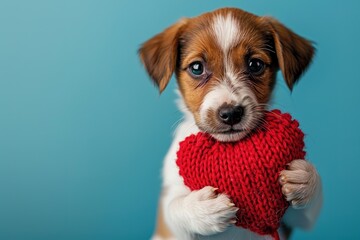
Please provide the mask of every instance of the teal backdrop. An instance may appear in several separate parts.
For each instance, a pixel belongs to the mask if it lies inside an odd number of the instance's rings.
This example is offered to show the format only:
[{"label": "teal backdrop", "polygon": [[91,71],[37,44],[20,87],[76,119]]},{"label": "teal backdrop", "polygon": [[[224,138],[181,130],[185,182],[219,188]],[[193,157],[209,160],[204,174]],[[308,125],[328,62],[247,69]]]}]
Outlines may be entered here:
[{"label": "teal backdrop", "polygon": [[166,91],[160,96],[143,69],[137,56],[137,50],[140,44],[184,16],[190,17],[221,7],[230,6],[239,7],[259,15],[269,15],[278,19],[296,32],[316,42],[317,54],[312,66],[290,95],[279,73],[273,106],[292,113],[300,122],[305,133],[308,157],[316,166],[322,177],[324,188],[324,206],[315,228],[309,232],[297,230],[293,239],[359,239],[360,157],[359,113],[360,93],[359,61],[360,51],[360,2],[356,0],[291,0],[226,0],[220,1],[150,0],[64,0],[60,1],[42,0],[0,0],[0,239],[10,240],[23,239],[76,239],[149,239],[154,228],[157,202],[161,182],[160,173],[163,158],[171,141],[173,131],[181,115],[174,105],[176,82],[172,82]]}]

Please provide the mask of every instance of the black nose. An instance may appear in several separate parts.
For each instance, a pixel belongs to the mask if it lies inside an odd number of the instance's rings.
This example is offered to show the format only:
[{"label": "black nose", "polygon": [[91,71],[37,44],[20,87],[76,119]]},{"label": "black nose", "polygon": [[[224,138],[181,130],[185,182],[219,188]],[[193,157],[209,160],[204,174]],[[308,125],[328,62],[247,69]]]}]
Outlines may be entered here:
[{"label": "black nose", "polygon": [[220,108],[218,114],[220,120],[224,123],[228,125],[234,125],[240,122],[243,116],[244,112],[244,108],[241,106],[231,106],[227,105]]}]

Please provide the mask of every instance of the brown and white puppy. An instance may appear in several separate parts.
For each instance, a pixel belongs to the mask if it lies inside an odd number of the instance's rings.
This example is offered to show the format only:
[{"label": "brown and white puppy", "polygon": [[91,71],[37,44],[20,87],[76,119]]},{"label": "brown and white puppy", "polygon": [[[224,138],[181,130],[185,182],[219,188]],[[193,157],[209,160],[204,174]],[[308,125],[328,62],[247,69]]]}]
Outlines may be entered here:
[{"label": "brown and white puppy", "polygon": [[[198,191],[191,191],[184,184],[175,162],[179,142],[192,133],[200,131],[207,132],[220,141],[236,141],[241,139],[258,126],[267,107],[275,84],[276,73],[280,69],[288,87],[291,89],[308,66],[314,54],[314,48],[310,42],[296,34],[273,18],[256,16],[236,8],[224,8],[193,18],[183,19],[144,43],[139,50],[140,58],[150,76],[161,92],[165,89],[173,73],[175,73],[180,92],[180,106],[185,116],[183,122],[177,128],[173,143],[165,159],[163,173],[163,191],[160,202],[158,218],[158,227],[153,239],[231,239],[266,239],[268,236],[260,236],[247,230],[233,226],[237,209],[226,195],[217,193],[211,185]],[[287,212],[283,220],[288,227],[310,227],[317,217],[321,204],[321,186],[320,179],[315,169],[309,162],[294,159],[289,166],[289,169],[282,172],[279,181],[285,196],[292,206]],[[282,234],[282,238],[286,239],[286,234]]]}]

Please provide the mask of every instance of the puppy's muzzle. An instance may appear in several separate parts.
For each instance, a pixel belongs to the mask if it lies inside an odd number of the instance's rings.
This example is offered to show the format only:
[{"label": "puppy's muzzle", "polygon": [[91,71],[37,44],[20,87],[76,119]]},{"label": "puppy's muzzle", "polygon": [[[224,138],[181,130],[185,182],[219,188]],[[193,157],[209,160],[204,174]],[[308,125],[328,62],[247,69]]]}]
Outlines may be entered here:
[{"label": "puppy's muzzle", "polygon": [[225,105],[221,107],[220,107],[218,111],[218,117],[221,122],[227,125],[233,126],[240,122],[244,114],[244,107],[240,106]]}]

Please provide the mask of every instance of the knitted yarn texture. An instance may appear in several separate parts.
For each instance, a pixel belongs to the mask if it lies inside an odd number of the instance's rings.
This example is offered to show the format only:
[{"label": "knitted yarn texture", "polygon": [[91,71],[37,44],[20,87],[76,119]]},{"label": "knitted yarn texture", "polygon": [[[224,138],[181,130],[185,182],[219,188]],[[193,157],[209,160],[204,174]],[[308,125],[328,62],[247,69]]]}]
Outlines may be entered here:
[{"label": "knitted yarn texture", "polygon": [[304,159],[305,155],[304,146],[304,134],[299,128],[299,123],[287,113],[283,114],[278,110],[273,110],[265,113],[264,123],[246,137],[237,142],[219,142],[207,134],[201,132],[196,135],[189,136],[180,143],[180,147],[177,153],[177,163],[180,174],[183,178],[185,185],[192,190],[198,190],[206,186],[216,187],[220,193],[226,193],[238,208],[236,225],[248,229],[261,235],[271,235],[276,239],[280,238],[277,232],[281,219],[289,205],[281,191],[281,187],[278,181],[280,171],[286,168],[286,164],[295,159]]}]

